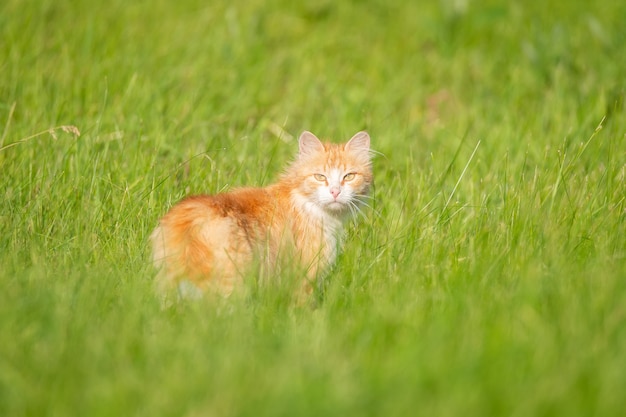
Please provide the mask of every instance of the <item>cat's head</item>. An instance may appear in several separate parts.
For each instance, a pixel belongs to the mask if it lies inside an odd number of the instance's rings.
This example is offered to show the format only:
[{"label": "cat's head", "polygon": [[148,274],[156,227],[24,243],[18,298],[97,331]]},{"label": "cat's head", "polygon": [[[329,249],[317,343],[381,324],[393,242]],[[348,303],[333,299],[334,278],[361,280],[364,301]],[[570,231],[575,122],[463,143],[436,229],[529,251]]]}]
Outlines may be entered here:
[{"label": "cat's head", "polygon": [[296,186],[293,192],[294,196],[307,204],[309,208],[320,210],[332,215],[340,215],[357,212],[362,205],[367,205],[367,200],[372,180],[370,138],[367,132],[358,132],[347,142],[343,144],[322,143],[314,134],[306,131],[300,135],[298,157],[287,173],[297,179]]}]

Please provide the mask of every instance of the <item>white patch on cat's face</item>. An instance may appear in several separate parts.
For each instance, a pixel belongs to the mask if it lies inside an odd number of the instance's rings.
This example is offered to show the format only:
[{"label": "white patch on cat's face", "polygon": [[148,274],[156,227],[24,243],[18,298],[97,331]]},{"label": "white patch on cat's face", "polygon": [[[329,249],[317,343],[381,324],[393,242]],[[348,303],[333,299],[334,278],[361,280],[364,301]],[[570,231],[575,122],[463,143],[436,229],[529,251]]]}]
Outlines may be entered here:
[{"label": "white patch on cat's face", "polygon": [[337,213],[342,212],[349,211],[351,206],[354,205],[355,191],[350,183],[351,179],[348,172],[337,168],[333,168],[322,174],[316,174],[315,178],[318,183],[314,196],[315,196],[316,203],[328,211]]}]

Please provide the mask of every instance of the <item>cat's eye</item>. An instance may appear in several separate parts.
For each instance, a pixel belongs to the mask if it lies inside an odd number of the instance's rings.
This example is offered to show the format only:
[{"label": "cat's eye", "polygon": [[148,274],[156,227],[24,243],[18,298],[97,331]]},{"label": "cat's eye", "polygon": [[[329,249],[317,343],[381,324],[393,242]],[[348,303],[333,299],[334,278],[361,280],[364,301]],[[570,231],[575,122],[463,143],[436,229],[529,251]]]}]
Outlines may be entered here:
[{"label": "cat's eye", "polygon": [[320,174],[314,174],[314,178],[318,181],[325,181],[326,179],[326,177],[324,175]]},{"label": "cat's eye", "polygon": [[343,181],[350,181],[354,179],[355,177],[355,173],[349,173],[345,175],[343,179],[345,180]]}]

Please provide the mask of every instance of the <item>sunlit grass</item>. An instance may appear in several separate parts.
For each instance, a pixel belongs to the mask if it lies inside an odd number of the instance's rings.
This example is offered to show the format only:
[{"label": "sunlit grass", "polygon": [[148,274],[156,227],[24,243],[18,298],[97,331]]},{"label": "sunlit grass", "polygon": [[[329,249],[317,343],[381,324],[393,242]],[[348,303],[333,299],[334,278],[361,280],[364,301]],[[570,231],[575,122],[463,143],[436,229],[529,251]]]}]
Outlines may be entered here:
[{"label": "sunlit grass", "polygon": [[[529,2],[508,5],[495,2],[283,2],[109,1],[105,6],[86,1],[8,1],[0,6],[0,400],[0,415],[461,415],[621,415],[626,374],[626,218],[624,6],[617,1],[597,9],[582,2]],[[239,296],[178,305],[164,310],[154,293],[147,239],[159,216],[184,195],[271,183],[297,150],[295,138],[304,129],[341,142],[360,129],[369,130],[375,150],[375,192],[365,216],[350,224],[344,251],[310,307],[295,306],[284,288],[249,283]]]}]

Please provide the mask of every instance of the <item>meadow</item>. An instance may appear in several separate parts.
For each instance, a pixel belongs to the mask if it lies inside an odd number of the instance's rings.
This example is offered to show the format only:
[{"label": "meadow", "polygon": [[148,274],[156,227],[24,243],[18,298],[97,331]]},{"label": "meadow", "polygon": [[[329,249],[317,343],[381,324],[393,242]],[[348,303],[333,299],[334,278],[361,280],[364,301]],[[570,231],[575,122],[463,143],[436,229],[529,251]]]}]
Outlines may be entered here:
[{"label": "meadow", "polygon": [[[454,0],[238,1],[4,0],[0,5],[0,416],[619,416],[625,408],[626,358],[626,2]],[[297,135],[305,129],[338,142],[366,129],[378,154],[374,160],[375,188],[371,207],[349,225],[345,249],[311,307],[296,307],[281,285],[258,285],[250,278],[245,297],[209,299],[163,308],[154,292],[148,237],[160,216],[183,196],[271,183],[297,151]]]}]

